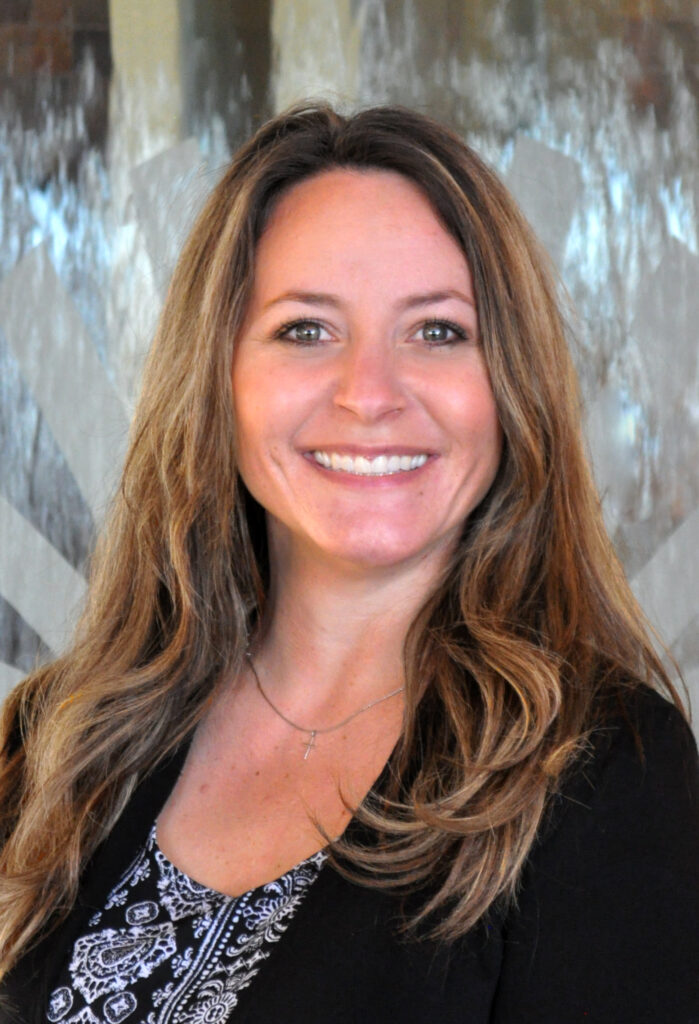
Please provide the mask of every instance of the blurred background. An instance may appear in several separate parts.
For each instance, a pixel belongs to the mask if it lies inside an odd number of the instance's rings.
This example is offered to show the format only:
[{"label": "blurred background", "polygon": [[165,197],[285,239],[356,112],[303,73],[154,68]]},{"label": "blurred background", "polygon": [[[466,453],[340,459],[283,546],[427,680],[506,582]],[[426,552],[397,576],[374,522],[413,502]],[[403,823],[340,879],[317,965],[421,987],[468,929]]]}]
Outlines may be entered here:
[{"label": "blurred background", "polygon": [[699,332],[699,264],[696,215],[699,204],[699,6],[692,0],[297,0],[0,0],[0,694],[63,644],[84,590],[84,563],[117,476],[142,364],[182,235],[230,153],[262,120],[303,96],[325,96],[349,109],[361,104],[400,101],[450,122],[503,175],[558,267],[578,314],[576,359],[584,393],[589,444],[608,524],[635,591],[679,663],[699,706]]}]

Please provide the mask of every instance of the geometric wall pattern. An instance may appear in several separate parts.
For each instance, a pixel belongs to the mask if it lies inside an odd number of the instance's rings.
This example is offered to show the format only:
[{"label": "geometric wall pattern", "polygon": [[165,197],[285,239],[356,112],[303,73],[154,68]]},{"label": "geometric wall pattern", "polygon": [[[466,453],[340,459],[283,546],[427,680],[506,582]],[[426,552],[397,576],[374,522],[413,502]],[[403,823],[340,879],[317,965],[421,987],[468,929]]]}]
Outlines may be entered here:
[{"label": "geometric wall pattern", "polygon": [[[503,175],[548,250],[577,309],[578,363],[585,401],[589,444],[608,524],[640,601],[679,661],[699,703],[699,376],[699,263],[696,216],[699,199],[699,86],[696,76],[698,31],[689,5],[639,20],[632,5],[608,5],[434,2],[397,4],[389,0],[299,0],[272,4],[271,28],[275,44],[269,86],[273,109],[306,95],[322,94],[345,103],[404,102],[449,120]],[[215,179],[226,145],[212,146],[212,121],[188,138],[161,139],[131,164],[115,141],[105,153],[84,151],[78,169],[42,179],[35,169],[47,153],[28,139],[20,117],[6,111],[0,124],[2,243],[0,291],[0,691],[8,689],[39,658],[60,649],[85,589],[82,573],[91,538],[118,477],[140,366],[177,248],[203,196]],[[80,100],[48,126],[43,146],[60,152],[71,125],[79,133]],[[247,87],[242,78],[230,85],[240,98]]]}]

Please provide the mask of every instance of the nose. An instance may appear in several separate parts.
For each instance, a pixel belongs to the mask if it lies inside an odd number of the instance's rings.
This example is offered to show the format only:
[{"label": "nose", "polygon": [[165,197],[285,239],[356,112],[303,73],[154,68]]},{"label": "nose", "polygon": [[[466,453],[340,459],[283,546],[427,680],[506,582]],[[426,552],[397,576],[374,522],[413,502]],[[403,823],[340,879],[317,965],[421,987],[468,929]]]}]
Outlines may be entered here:
[{"label": "nose", "polygon": [[378,339],[366,338],[349,344],[344,352],[334,400],[336,405],[351,412],[362,421],[373,422],[404,408],[406,404],[406,392],[399,373],[398,355],[393,347]]}]

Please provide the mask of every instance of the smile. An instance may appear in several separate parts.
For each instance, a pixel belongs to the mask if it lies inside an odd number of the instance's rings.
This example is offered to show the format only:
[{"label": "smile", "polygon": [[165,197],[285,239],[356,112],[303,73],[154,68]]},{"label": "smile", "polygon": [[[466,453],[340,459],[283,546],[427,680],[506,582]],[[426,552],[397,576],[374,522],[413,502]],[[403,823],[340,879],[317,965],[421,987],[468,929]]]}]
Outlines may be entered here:
[{"label": "smile", "polygon": [[381,455],[371,458],[321,451],[312,451],[312,457],[317,463],[327,469],[362,476],[385,476],[408,472],[418,469],[426,463],[429,455],[422,453],[411,455]]}]

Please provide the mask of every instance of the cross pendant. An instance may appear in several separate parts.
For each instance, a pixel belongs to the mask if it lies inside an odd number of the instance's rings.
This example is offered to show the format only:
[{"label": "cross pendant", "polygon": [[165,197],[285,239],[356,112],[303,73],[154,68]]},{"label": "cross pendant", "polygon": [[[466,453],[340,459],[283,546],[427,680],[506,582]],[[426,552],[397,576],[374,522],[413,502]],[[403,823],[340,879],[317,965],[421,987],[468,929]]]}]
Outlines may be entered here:
[{"label": "cross pendant", "polygon": [[315,745],[315,741],[316,731],[312,730],[307,744],[306,749],[304,756],[304,761],[308,759],[311,751]]}]

